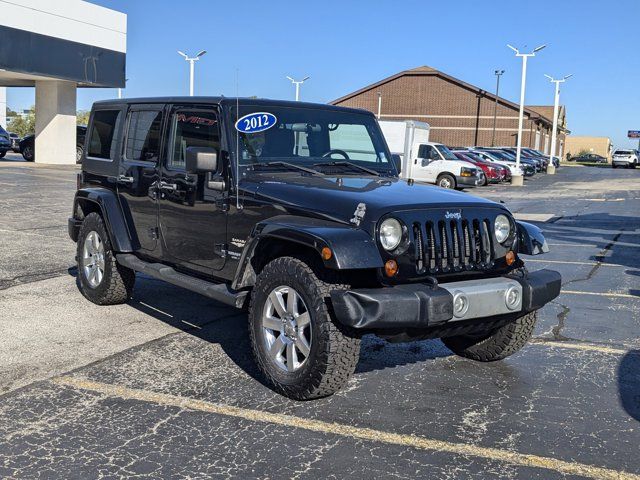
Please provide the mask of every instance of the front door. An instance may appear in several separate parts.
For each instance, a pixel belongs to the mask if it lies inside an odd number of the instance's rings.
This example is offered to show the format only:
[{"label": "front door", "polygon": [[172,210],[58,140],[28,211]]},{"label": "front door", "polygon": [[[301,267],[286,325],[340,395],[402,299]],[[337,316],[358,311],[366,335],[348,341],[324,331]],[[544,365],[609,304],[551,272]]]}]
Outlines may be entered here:
[{"label": "front door", "polygon": [[[174,106],[171,111],[167,127],[167,154],[161,168],[161,177],[159,187],[159,210],[160,230],[167,259],[186,268],[207,274],[223,268],[226,252],[226,207],[227,193],[224,188],[222,161],[220,157],[220,131],[217,112],[213,107],[201,108]],[[218,153],[220,171],[212,173],[187,173],[185,169],[186,154],[189,147],[210,148]]]},{"label": "front door", "polygon": [[158,210],[156,198],[156,186],[159,178],[157,169],[162,149],[163,105],[135,105],[130,108],[127,116],[125,142],[124,151],[121,158],[117,180],[119,199],[123,210],[133,226],[131,233],[134,243],[137,243],[143,253],[150,256],[156,256],[158,233]]}]

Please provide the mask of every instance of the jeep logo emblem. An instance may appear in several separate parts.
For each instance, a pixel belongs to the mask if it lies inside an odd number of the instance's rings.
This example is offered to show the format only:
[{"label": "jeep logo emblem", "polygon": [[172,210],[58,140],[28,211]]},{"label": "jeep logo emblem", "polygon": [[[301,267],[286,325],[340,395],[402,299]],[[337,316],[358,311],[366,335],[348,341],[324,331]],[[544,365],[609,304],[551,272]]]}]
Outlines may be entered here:
[{"label": "jeep logo emblem", "polygon": [[461,211],[452,212],[448,211],[445,214],[445,218],[448,219],[453,219],[460,220],[462,217]]}]

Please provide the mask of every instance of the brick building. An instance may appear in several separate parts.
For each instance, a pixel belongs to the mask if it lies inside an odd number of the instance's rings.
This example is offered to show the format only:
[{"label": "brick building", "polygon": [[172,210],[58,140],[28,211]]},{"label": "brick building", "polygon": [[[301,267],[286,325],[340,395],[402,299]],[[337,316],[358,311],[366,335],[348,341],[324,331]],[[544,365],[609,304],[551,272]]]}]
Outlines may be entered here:
[{"label": "brick building", "polygon": [[[331,102],[332,104],[366,109],[380,115],[383,120],[401,120],[410,119],[428,122],[431,127],[430,140],[452,146],[492,146],[495,95],[427,66],[423,66],[396,74]],[[550,148],[553,111],[553,106],[530,106],[524,110],[523,146],[548,152]],[[494,146],[516,146],[517,138],[519,105],[498,96]],[[562,154],[567,131],[564,106],[559,113],[557,153]]]}]

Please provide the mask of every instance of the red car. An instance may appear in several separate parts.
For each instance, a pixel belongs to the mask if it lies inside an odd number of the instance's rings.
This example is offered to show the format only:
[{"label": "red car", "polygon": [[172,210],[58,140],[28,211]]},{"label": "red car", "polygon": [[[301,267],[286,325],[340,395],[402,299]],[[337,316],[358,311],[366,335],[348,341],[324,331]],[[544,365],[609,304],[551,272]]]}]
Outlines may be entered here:
[{"label": "red car", "polygon": [[499,183],[502,181],[506,181],[507,171],[504,167],[488,163],[483,160],[472,153],[467,151],[453,151],[454,155],[461,160],[466,161],[481,169],[485,175],[485,181],[484,185],[491,183]]}]

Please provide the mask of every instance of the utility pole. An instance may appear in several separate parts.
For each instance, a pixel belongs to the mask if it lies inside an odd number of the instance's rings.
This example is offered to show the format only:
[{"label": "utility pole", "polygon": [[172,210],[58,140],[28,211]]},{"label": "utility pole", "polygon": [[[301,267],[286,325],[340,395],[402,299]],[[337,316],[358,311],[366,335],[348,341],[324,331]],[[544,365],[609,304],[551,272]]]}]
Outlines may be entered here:
[{"label": "utility pole", "polygon": [[[520,53],[520,51],[511,45],[506,45],[516,53],[516,57],[522,57],[522,63],[521,88],[519,112],[518,131],[516,153],[516,172],[519,172],[521,156],[522,140],[522,135],[524,115],[525,91],[527,62],[529,57],[534,57],[536,53],[546,47],[546,45],[542,45],[536,48],[530,53]],[[524,184],[522,175],[518,174],[512,176],[512,185],[522,186]]]},{"label": "utility pole", "polygon": [[500,78],[505,72],[505,70],[495,70],[494,73],[496,76],[496,88],[494,108],[493,119],[493,125],[492,134],[491,147],[495,146],[496,121],[497,119],[497,110],[499,90]]},{"label": "utility pole", "polygon": [[304,83],[307,80],[311,78],[308,76],[299,81],[294,80],[292,77],[288,76],[286,78],[292,82],[295,86],[295,100],[299,102],[300,90],[300,85]]},{"label": "utility pole", "polygon": [[205,54],[207,53],[206,50],[202,50],[194,57],[190,57],[182,51],[178,51],[179,54],[184,57],[185,61],[189,62],[190,69],[189,96],[194,96],[194,84],[195,62],[197,61]]},{"label": "utility pole", "polygon": [[[118,88],[118,99],[122,99],[122,90],[123,90],[122,88]],[[126,87],[126,81],[127,83],[129,79],[125,79],[125,89]]]},{"label": "utility pole", "polygon": [[[566,76],[561,79],[555,79],[551,76],[544,74],[552,83],[555,83],[554,108],[554,114],[552,131],[551,148],[549,159],[549,164],[547,168],[548,171],[550,166],[554,166],[553,161],[553,156],[555,155],[556,147],[556,140],[559,109],[560,84],[565,82],[569,78],[573,75],[571,74]],[[553,168],[553,173],[555,173],[555,168]]]}]

